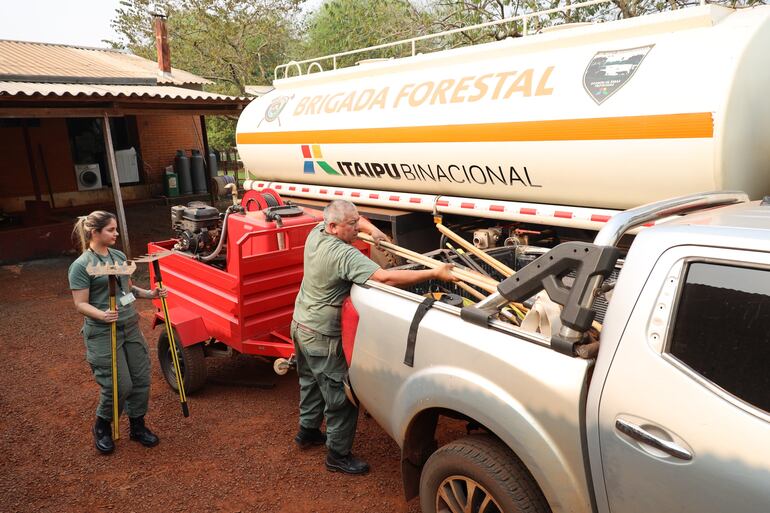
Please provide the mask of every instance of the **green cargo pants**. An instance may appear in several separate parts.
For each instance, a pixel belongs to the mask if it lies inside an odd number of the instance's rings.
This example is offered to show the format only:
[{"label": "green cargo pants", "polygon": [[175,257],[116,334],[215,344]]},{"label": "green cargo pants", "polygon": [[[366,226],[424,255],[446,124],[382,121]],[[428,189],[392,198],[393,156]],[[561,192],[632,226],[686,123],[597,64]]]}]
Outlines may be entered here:
[{"label": "green cargo pants", "polygon": [[[129,417],[134,418],[143,416],[147,413],[151,380],[149,350],[138,324],[138,319],[133,319],[117,326],[117,355],[119,412],[123,412],[124,406]],[[94,377],[100,388],[100,396],[96,415],[110,422],[113,416],[112,405],[111,325],[98,325],[84,324],[83,332],[86,349],[86,358],[91,366]]]},{"label": "green cargo pants", "polygon": [[347,399],[344,390],[343,380],[347,372],[347,365],[342,352],[341,337],[332,337],[321,334],[292,321],[291,336],[295,346],[297,369],[300,387],[300,426],[309,429],[319,428],[325,416],[326,424],[327,448],[338,454],[347,455],[351,451],[358,418],[358,408]]}]

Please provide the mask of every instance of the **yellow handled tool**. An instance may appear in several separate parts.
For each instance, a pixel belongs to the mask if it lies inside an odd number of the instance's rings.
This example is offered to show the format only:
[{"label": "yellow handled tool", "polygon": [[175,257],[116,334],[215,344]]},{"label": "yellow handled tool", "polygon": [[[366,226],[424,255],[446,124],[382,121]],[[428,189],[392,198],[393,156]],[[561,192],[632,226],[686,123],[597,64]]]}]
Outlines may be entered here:
[{"label": "yellow handled tool", "polygon": [[[117,321],[111,322],[111,349],[112,381],[112,401],[113,407],[112,436],[113,440],[119,440],[119,415],[117,365]],[[118,279],[116,275],[108,275],[109,287],[109,306],[111,311],[116,311],[116,284]]]},{"label": "yellow handled tool", "polygon": [[[162,306],[165,327],[170,346],[173,366],[178,387],[178,391],[182,410],[184,417],[189,417],[189,412],[182,373],[177,350],[178,348],[170,320],[166,298],[162,296],[160,298]],[[163,286],[159,261],[160,256],[151,260],[157,285],[162,290]]]},{"label": "yellow handled tool", "polygon": [[[136,270],[136,265],[131,261],[116,263],[100,263],[90,264],[86,266],[86,270],[90,276],[107,276],[109,287],[109,307],[112,312],[117,310],[116,292],[118,276],[129,276]],[[112,379],[112,397],[113,409],[112,432],[113,440],[119,440],[119,420],[117,354],[117,321],[111,322],[111,351],[112,365],[111,369]]]}]

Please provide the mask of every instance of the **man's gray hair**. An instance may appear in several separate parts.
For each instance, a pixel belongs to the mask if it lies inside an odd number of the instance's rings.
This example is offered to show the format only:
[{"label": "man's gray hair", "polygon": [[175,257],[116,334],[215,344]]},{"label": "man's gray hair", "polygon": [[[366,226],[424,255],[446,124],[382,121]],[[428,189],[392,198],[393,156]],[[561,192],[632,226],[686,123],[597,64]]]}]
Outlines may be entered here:
[{"label": "man's gray hair", "polygon": [[346,200],[333,200],[324,210],[324,220],[327,225],[331,223],[338,224],[344,222],[347,216],[352,213],[356,212],[356,208],[354,204]]}]

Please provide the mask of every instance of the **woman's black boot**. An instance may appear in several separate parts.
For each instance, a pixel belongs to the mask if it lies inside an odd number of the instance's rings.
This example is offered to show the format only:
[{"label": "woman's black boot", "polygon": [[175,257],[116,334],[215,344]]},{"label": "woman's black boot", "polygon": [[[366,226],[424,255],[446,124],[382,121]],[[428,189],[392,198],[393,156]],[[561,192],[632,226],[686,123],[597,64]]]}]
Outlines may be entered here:
[{"label": "woman's black boot", "polygon": [[108,454],[114,451],[114,443],[112,439],[110,422],[98,416],[97,415],[95,424],[92,429],[93,437],[94,435],[95,446],[101,454]]},{"label": "woman's black boot", "polygon": [[130,439],[138,442],[147,447],[153,447],[159,443],[159,438],[148,429],[145,425],[143,416],[130,419]]}]

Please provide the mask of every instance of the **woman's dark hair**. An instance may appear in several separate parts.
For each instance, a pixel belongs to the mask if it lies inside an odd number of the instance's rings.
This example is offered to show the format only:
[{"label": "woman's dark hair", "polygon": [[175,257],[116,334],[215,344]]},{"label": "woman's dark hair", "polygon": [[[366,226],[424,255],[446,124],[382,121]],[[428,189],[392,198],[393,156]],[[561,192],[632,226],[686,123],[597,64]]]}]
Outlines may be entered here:
[{"label": "woman's dark hair", "polygon": [[82,253],[88,249],[93,230],[99,232],[109,224],[116,216],[112,213],[105,211],[99,210],[92,212],[86,216],[79,217],[73,228],[72,236],[73,240],[77,243]]}]

